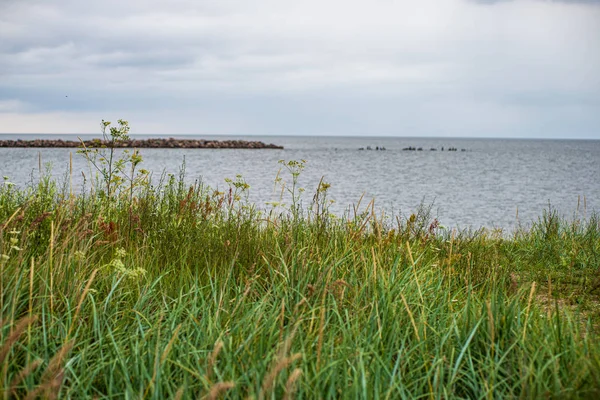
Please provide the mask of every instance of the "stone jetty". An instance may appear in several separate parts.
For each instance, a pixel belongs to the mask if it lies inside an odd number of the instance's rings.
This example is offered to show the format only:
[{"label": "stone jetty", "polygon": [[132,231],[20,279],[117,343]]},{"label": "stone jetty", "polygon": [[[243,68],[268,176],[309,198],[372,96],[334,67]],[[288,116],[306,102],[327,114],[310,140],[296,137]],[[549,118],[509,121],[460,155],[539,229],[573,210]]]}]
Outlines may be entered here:
[{"label": "stone jetty", "polygon": [[[117,142],[114,147],[123,148],[171,148],[194,149],[283,149],[283,146],[256,141],[236,140],[207,140],[164,138],[154,138],[152,139],[135,139]],[[34,140],[0,140],[0,147],[23,148],[82,148],[84,144],[86,148],[90,148],[111,147],[111,142],[98,139],[89,140],[79,141],[71,140],[38,139]]]}]

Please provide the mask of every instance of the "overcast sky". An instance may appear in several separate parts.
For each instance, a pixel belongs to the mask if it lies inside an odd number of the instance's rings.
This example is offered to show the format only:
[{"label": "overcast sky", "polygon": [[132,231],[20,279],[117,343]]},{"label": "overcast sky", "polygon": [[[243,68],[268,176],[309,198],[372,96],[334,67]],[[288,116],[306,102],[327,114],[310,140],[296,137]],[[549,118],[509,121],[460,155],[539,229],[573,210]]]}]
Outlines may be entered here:
[{"label": "overcast sky", "polygon": [[421,136],[600,138],[600,1],[550,0],[295,0],[0,0],[0,133],[97,133],[101,119],[129,119],[134,133]]}]

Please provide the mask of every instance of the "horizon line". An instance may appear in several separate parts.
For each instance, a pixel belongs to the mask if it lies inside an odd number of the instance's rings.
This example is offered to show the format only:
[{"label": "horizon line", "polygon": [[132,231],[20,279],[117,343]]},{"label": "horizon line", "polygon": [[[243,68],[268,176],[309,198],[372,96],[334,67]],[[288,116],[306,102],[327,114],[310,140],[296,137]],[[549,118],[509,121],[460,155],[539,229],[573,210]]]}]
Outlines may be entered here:
[{"label": "horizon line", "polygon": [[[154,133],[132,133],[128,136],[158,136],[166,138],[180,136],[204,136],[217,137],[221,136],[226,137],[269,137],[284,138],[288,137],[293,138],[359,138],[386,139],[463,139],[518,140],[580,140],[599,141],[600,137],[526,137],[504,136],[414,136],[378,135],[374,136],[368,135],[357,135],[305,134],[249,134],[227,133],[172,133],[168,134]],[[102,133],[42,133],[38,132],[20,133],[16,133],[0,132],[0,136],[17,136],[22,135],[26,136],[37,135],[64,135],[76,137],[78,135],[85,135],[102,136]]]}]

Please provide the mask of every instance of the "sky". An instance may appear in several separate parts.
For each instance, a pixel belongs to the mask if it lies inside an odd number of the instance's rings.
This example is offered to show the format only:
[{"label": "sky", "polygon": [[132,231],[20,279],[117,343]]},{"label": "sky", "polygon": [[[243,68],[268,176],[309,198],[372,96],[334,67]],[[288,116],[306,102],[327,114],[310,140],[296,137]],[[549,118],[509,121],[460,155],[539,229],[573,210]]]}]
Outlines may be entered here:
[{"label": "sky", "polygon": [[486,137],[600,139],[600,0],[184,0],[0,0],[0,133],[98,133],[100,120],[129,119],[133,133],[161,134]]}]

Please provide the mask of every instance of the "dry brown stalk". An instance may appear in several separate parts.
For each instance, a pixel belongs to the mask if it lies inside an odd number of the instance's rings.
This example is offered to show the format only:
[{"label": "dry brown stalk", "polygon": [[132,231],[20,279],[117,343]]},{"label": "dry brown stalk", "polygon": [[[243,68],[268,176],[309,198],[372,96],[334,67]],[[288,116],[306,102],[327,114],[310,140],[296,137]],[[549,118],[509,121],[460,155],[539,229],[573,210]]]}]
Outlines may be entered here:
[{"label": "dry brown stalk", "polygon": [[289,357],[284,358],[279,360],[278,362],[265,378],[263,382],[259,396],[259,400],[264,399],[265,393],[269,392],[273,387],[276,379],[280,372],[285,369],[295,361],[303,357],[301,353],[296,353]]},{"label": "dry brown stalk", "polygon": [[[552,281],[550,276],[548,276],[548,299],[552,299]],[[547,313],[547,317],[550,318],[551,316],[550,308],[548,307]]]},{"label": "dry brown stalk", "polygon": [[21,211],[21,207],[18,207],[16,211],[9,217],[7,221],[3,224],[2,229],[3,230],[5,230],[15,216]]},{"label": "dry brown stalk", "polygon": [[[370,220],[372,219],[372,213],[365,217],[364,218],[358,230],[354,230],[351,234],[352,238],[355,239],[359,238],[365,228]],[[366,210],[373,207],[374,205],[374,199],[372,199],[368,204],[365,209]],[[354,211],[355,215],[355,221],[357,218],[357,213],[358,207],[355,207]],[[362,199],[364,195],[364,192],[361,198]],[[359,203],[360,205],[360,201],[359,199]]]},{"label": "dry brown stalk", "polygon": [[298,314],[297,313],[301,306],[302,306],[308,302],[304,296],[294,307],[294,314]]},{"label": "dry brown stalk", "polygon": [[37,388],[27,394],[27,396],[23,399],[26,400],[33,400],[39,397],[40,397],[40,393],[45,389],[39,385]]},{"label": "dry brown stalk", "polygon": [[533,282],[531,288],[527,306],[526,311],[525,321],[523,331],[522,341],[525,342],[526,337],[527,327],[530,311],[530,309],[532,301],[536,288],[536,282]]},{"label": "dry brown stalk", "polygon": [[70,335],[77,321],[76,321],[84,300],[86,296],[90,289],[92,283],[99,269],[95,269],[92,273],[89,280],[84,289],[78,303],[69,332],[67,336],[67,338],[71,336]]},{"label": "dry brown stalk", "polygon": [[63,345],[50,361],[47,367],[42,376],[41,381],[45,384],[49,382],[54,381],[56,377],[64,373],[64,369],[62,368],[63,362],[73,347],[74,345],[74,341],[69,341]]},{"label": "dry brown stalk", "polygon": [[279,341],[281,342],[283,338],[284,327],[285,309],[285,300],[286,299],[282,298],[280,316],[280,328]]},{"label": "dry brown stalk", "polygon": [[64,368],[61,368],[57,375],[53,379],[41,386],[44,392],[44,398],[50,400],[56,400],[59,396],[60,388],[61,388],[65,373]]},{"label": "dry brown stalk", "polygon": [[230,381],[226,381],[228,382],[219,382],[212,386],[207,396],[206,395],[206,400],[216,400],[222,393],[235,387],[235,383]]},{"label": "dry brown stalk", "polygon": [[418,340],[420,340],[420,338],[419,331],[417,327],[412,313],[405,298],[403,294],[400,294],[401,298],[406,309],[411,321],[411,323],[415,332],[415,334]]},{"label": "dry brown stalk", "polygon": [[9,352],[12,346],[19,338],[26,328],[36,320],[37,316],[32,317],[24,317],[17,321],[16,325],[14,329],[10,334],[0,349],[0,363],[3,363]]},{"label": "dry brown stalk", "polygon": [[219,353],[223,347],[223,342],[219,339],[215,344],[214,348],[208,359],[206,375],[207,382],[211,382],[211,378],[212,372],[214,367]]},{"label": "dry brown stalk", "polygon": [[50,281],[50,308],[53,313],[54,308],[53,303],[53,264],[54,242],[54,222],[52,219],[51,224],[50,232],[49,253],[49,259],[48,266],[49,264]]},{"label": "dry brown stalk", "polygon": [[[422,320],[426,322],[426,317],[425,304],[418,275],[417,273],[416,266],[412,253],[412,251],[409,243],[407,240],[406,245],[410,259],[412,265],[413,273],[417,287],[421,305]],[[427,331],[426,329],[426,325],[424,325],[424,339],[426,339],[426,335]]]},{"label": "dry brown stalk", "polygon": [[376,281],[377,279],[377,262],[375,252],[373,247],[371,247],[371,251],[373,263],[373,280]]},{"label": "dry brown stalk", "polygon": [[285,358],[286,354],[288,353],[298,328],[298,327],[297,323],[293,328],[291,332],[286,339],[282,344],[282,345],[278,352],[277,359],[278,360]]},{"label": "dry brown stalk", "polygon": [[176,328],[172,336],[164,350],[161,356],[160,364],[161,363],[162,365],[165,361],[171,349],[173,344],[177,337],[180,329],[181,329],[182,324],[179,324]]},{"label": "dry brown stalk", "polygon": [[283,399],[284,400],[292,400],[296,387],[296,383],[301,376],[302,374],[302,370],[298,368],[296,368],[290,375],[286,383],[285,389],[285,393]]},{"label": "dry brown stalk", "polygon": [[181,386],[177,391],[174,397],[174,400],[181,400],[183,398],[184,390],[184,386]]},{"label": "dry brown stalk", "polygon": [[510,289],[513,293],[516,293],[518,291],[519,283],[519,276],[513,272],[510,275],[511,284]]},{"label": "dry brown stalk", "polygon": [[339,279],[330,284],[328,288],[330,291],[338,301],[344,299],[344,295],[346,287],[347,288],[351,288],[351,285],[346,282],[346,281],[342,279]]},{"label": "dry brown stalk", "polygon": [[253,279],[251,279],[247,284],[246,288],[240,300],[239,300],[231,313],[232,318],[233,317],[241,304],[242,304],[245,299],[250,292],[252,288]]},{"label": "dry brown stalk", "polygon": [[28,364],[25,368],[24,368],[11,380],[9,392],[16,397],[17,387],[20,383],[36,369],[42,364],[42,359],[38,359]]},{"label": "dry brown stalk", "polygon": [[50,361],[46,369],[42,375],[40,385],[34,390],[28,393],[24,400],[32,400],[41,397],[45,399],[53,400],[58,398],[62,384],[65,375],[65,371],[63,366],[63,362],[74,345],[74,341],[69,341],[61,347],[61,348]]},{"label": "dry brown stalk", "polygon": [[35,260],[33,256],[31,259],[30,275],[29,280],[29,317],[32,317],[33,297],[33,284],[34,278],[35,264]]},{"label": "dry brown stalk", "polygon": [[450,241],[450,248],[448,257],[447,262],[449,267],[450,267],[452,263],[453,245],[455,237],[455,231],[453,228]]},{"label": "dry brown stalk", "polygon": [[64,370],[61,371],[55,378],[50,381],[40,385],[34,390],[28,393],[24,400],[33,400],[39,398],[53,400],[57,399],[60,391],[60,386],[62,385],[62,381],[64,377]]},{"label": "dry brown stalk", "polygon": [[488,316],[488,320],[491,337],[491,347],[492,355],[494,354],[495,346],[495,324],[490,301],[486,301],[486,305]]},{"label": "dry brown stalk", "polygon": [[325,320],[325,294],[326,292],[324,290],[321,307],[318,338],[317,349],[317,370],[319,369],[323,340]]}]

